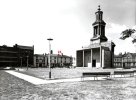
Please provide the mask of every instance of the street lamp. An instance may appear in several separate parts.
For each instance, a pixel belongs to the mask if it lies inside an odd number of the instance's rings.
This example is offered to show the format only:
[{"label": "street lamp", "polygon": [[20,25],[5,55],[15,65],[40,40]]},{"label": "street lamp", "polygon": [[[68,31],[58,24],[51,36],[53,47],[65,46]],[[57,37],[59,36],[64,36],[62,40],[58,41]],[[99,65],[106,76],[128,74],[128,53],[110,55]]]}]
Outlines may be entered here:
[{"label": "street lamp", "polygon": [[20,65],[22,69],[22,57],[20,57],[21,61],[21,64]]},{"label": "street lamp", "polygon": [[46,39],[49,41],[49,77],[51,80],[51,62],[50,58],[51,60],[51,54],[50,56],[51,50],[51,45],[50,41],[54,40],[51,38]]},{"label": "street lamp", "polygon": [[28,57],[30,56],[26,56],[27,58],[27,71],[28,69]]}]

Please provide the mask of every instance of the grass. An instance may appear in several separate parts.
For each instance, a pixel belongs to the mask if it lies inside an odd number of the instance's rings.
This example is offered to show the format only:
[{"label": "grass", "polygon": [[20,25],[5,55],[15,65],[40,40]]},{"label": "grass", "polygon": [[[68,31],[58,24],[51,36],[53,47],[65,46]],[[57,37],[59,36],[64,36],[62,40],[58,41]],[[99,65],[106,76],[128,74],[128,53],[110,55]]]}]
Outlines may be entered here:
[{"label": "grass", "polygon": [[36,91],[37,90],[35,86],[27,82],[17,78],[3,71],[0,71],[0,100],[17,100],[23,97],[24,96],[26,96],[32,94],[32,91]]},{"label": "grass", "polygon": [[[51,73],[52,79],[61,79],[72,78],[81,77],[82,73],[82,69],[76,69],[62,68],[53,68],[55,69],[51,69]],[[19,71],[19,72],[29,75],[44,79],[48,79],[49,75],[49,69],[47,68],[36,68],[32,69],[32,68],[28,70],[25,69],[24,71]]]},{"label": "grass", "polygon": [[[97,81],[90,81],[78,82],[58,83],[49,84],[39,85],[34,85],[27,82],[11,75],[3,71],[0,71],[0,100],[135,100],[136,96],[136,77],[122,78],[114,78],[113,80]],[[37,74],[42,73],[42,70],[45,74],[45,70],[43,71],[43,69],[28,69],[30,70],[26,72],[28,73],[29,71]],[[72,70],[68,69],[68,73],[70,74],[70,71],[76,70],[74,69]],[[82,71],[82,69],[78,69],[78,72]],[[57,71],[59,70],[57,69],[56,69]],[[64,69],[61,70],[64,71]]]},{"label": "grass", "polygon": [[[130,69],[95,69],[94,67],[94,69],[86,67],[85,68],[81,67],[76,67],[78,68],[70,68],[72,69],[66,68],[55,68],[51,69],[51,73],[52,79],[60,79],[73,78],[77,78],[81,77],[83,72],[92,72],[103,71],[107,71],[113,73],[114,70],[123,70],[121,71],[126,70],[132,70]],[[22,73],[33,76],[44,79],[48,79],[49,77],[49,68],[29,68],[27,71],[26,68],[23,68],[23,71],[18,71],[21,73]]]}]

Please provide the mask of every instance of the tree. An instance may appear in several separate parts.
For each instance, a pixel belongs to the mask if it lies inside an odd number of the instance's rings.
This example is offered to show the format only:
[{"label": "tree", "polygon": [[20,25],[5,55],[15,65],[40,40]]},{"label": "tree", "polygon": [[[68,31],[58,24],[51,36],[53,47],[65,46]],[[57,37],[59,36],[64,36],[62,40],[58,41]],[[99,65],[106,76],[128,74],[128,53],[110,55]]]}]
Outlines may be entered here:
[{"label": "tree", "polygon": [[125,39],[130,37],[133,38],[132,42],[135,43],[136,41],[136,35],[133,34],[136,32],[136,30],[134,29],[128,29],[124,30],[121,34],[121,35],[120,39],[125,40]]}]

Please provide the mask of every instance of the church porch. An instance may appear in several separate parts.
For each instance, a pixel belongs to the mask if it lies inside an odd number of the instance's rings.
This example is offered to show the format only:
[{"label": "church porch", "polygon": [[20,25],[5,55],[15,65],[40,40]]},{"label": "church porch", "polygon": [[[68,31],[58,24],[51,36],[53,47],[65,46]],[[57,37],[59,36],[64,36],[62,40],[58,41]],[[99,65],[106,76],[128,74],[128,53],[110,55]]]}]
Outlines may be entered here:
[{"label": "church porch", "polygon": [[97,47],[99,48],[94,48],[86,49],[78,50],[77,53],[77,66],[80,67],[86,67],[97,68],[102,67],[102,52],[101,47]]}]

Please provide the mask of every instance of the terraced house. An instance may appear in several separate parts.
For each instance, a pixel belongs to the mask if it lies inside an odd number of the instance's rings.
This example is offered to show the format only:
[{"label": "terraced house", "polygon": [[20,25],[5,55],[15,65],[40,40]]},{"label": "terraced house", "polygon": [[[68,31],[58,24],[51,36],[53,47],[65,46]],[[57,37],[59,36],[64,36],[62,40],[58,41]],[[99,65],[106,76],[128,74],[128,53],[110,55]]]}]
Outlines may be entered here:
[{"label": "terraced house", "polygon": [[[72,66],[73,62],[73,58],[70,56],[55,54],[51,54],[51,61],[50,59],[51,63],[51,67],[53,68],[56,67],[67,67]],[[42,54],[44,55],[40,54],[35,54],[34,57],[34,67],[48,67],[49,61],[48,59],[49,55],[47,54]]]},{"label": "terraced house", "polygon": [[47,67],[47,64],[48,60],[46,54],[34,54],[34,67]]},{"label": "terraced house", "polygon": [[123,53],[125,54],[120,53],[119,55],[115,55],[114,58],[114,67],[119,68],[136,68],[136,53],[131,53],[127,52],[129,53]]}]

